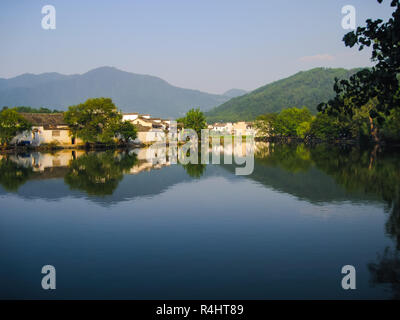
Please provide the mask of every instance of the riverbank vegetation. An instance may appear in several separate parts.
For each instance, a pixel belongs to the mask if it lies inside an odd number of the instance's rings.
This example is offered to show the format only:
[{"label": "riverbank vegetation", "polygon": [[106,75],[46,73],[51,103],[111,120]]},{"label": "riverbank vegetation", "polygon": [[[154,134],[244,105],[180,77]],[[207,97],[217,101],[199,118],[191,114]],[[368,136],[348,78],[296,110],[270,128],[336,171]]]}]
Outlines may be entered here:
[{"label": "riverbank vegetation", "polygon": [[399,110],[392,110],[382,123],[370,117],[369,112],[372,107],[370,103],[362,108],[355,110],[353,116],[342,114],[338,114],[334,115],[326,113],[319,113],[315,116],[311,115],[310,111],[305,107],[301,108],[292,108],[286,109],[279,113],[267,114],[258,117],[255,122],[255,126],[258,131],[257,136],[260,137],[275,138],[279,139],[292,138],[308,141],[352,141],[362,143],[374,142],[374,136],[378,130],[379,141],[383,141],[395,143],[400,143],[400,114]]}]

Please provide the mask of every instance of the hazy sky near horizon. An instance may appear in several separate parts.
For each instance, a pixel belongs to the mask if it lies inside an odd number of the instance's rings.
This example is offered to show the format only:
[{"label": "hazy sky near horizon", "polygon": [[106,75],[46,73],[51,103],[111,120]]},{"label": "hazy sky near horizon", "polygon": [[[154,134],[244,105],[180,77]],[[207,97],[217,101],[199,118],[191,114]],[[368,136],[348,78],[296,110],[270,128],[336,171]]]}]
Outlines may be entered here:
[{"label": "hazy sky near horizon", "polygon": [[[300,71],[322,66],[351,68],[371,65],[368,51],[359,53],[356,48],[346,48],[341,39],[348,30],[343,30],[341,26],[342,15],[341,8],[345,5],[354,5],[357,11],[357,25],[363,25],[367,18],[388,18],[392,11],[388,0],[381,4],[374,0],[290,0],[286,1],[258,0],[118,0],[111,1],[91,0],[86,1],[70,0],[1,0],[0,5],[0,78],[9,78],[25,73],[57,72],[65,74],[83,73],[101,66],[112,66],[126,71],[157,76],[176,86],[200,90],[212,93],[221,93],[232,88],[250,90]],[[41,28],[42,7],[49,4],[56,8],[56,30],[45,30]]]}]

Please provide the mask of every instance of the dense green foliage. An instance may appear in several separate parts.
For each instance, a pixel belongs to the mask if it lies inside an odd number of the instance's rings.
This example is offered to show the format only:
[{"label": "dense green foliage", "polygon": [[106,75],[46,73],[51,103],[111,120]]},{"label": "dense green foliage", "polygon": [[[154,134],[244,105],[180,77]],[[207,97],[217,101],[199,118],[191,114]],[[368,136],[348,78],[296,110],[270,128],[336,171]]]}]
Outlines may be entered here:
[{"label": "dense green foliage", "polygon": [[117,138],[127,141],[127,140],[136,138],[136,129],[132,124],[122,121],[122,116],[110,98],[96,98],[92,99],[89,99],[84,103],[74,106],[69,107],[69,110],[65,113],[64,117],[70,128],[72,135],[78,137],[88,143],[98,143],[111,144],[115,142]]},{"label": "dense green foliage", "polygon": [[309,127],[309,123],[311,122],[312,116],[309,110],[306,108],[298,109],[300,108],[289,108],[281,111],[278,115],[275,120],[274,127],[275,134],[286,136],[298,136],[298,132],[303,132],[305,127]]},{"label": "dense green foliage", "polygon": [[[380,19],[376,20],[367,19],[365,27],[358,27],[356,31],[350,32],[345,35],[343,39],[345,45],[352,48],[357,44],[362,51],[365,47],[372,47],[372,51],[371,60],[376,63],[371,69],[362,70],[351,76],[349,80],[343,80],[335,79],[334,89],[336,96],[331,99],[326,103],[321,103],[318,107],[318,109],[331,115],[345,114],[351,117],[360,109],[373,101],[369,110],[371,132],[371,136],[377,143],[380,139],[379,130],[388,117],[397,117],[397,113],[400,108],[400,88],[399,84],[400,62],[400,0],[391,0],[391,7],[395,7],[392,17],[386,22]],[[377,0],[381,4],[383,0]]]},{"label": "dense green foliage", "polygon": [[[293,108],[286,109],[277,114],[275,113],[262,115],[256,118],[255,126],[258,130],[258,137],[288,137],[308,139],[313,138],[327,141],[330,140],[347,139],[356,140],[360,142],[366,142],[370,141],[372,127],[371,129],[369,112],[373,106],[373,102],[371,102],[361,108],[356,110],[352,117],[343,114],[331,115],[324,113],[319,113],[315,116],[312,116],[308,109],[304,107],[303,109]],[[400,140],[400,114],[393,110],[383,126],[382,135],[386,140]]]},{"label": "dense green foliage", "polygon": [[[40,108],[34,108],[27,106],[17,106],[13,108],[11,109],[13,109],[19,113],[59,113],[63,112],[55,109],[52,110],[47,108],[42,107]],[[4,109],[9,109],[6,106],[2,108]]]},{"label": "dense green foliage", "polygon": [[195,109],[193,108],[186,113],[185,117],[177,119],[177,123],[178,122],[183,124],[185,129],[193,129],[197,134],[200,139],[201,134],[201,130],[207,128],[206,121],[204,114],[199,110],[201,109]]},{"label": "dense green foliage", "polygon": [[304,138],[310,134],[311,126],[314,118],[306,107],[300,109],[295,107],[283,110],[279,113],[275,113],[262,115],[256,118],[255,126],[258,131],[258,136],[262,137],[263,136],[295,137]]},{"label": "dense green foliage", "polygon": [[290,77],[280,80],[257,89],[245,95],[232,99],[205,114],[209,122],[247,120],[253,120],[261,114],[279,112],[286,108],[307,106],[314,115],[317,111],[317,107],[321,102],[334,97],[334,92],[333,87],[335,78],[346,79],[359,70],[359,69],[348,70],[344,69],[315,68],[315,69],[300,72]]},{"label": "dense green foliage", "polygon": [[13,109],[3,109],[0,113],[0,144],[7,144],[18,134],[30,129],[32,127],[27,120],[21,116],[18,112]]},{"label": "dense green foliage", "polygon": [[137,136],[137,130],[136,128],[131,122],[127,121],[121,121],[123,122],[119,124],[117,128],[118,133],[118,137],[122,142],[127,143],[131,140],[135,140]]}]

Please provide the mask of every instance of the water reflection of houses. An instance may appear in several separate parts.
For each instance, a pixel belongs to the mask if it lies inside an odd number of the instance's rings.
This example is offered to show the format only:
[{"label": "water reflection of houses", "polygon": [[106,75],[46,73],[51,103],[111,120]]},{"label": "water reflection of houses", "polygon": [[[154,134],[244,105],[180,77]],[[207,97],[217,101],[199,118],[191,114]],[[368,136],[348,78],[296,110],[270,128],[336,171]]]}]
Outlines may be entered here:
[{"label": "water reflection of houses", "polygon": [[213,145],[209,148],[209,151],[215,156],[221,155],[228,156],[232,156],[238,158],[245,157],[249,155],[253,154],[255,147],[255,143],[247,143],[244,141],[239,140],[241,141],[227,140],[229,141],[225,141],[224,145],[219,144]]},{"label": "water reflection of houses", "polygon": [[[32,168],[32,172],[36,172],[40,175],[44,175],[48,176],[50,172],[59,172],[59,177],[63,177],[63,173],[65,173],[72,161],[88,153],[84,150],[75,150],[65,149],[52,153],[43,153],[39,152],[23,153],[8,155],[7,158],[19,165],[28,168]],[[148,171],[161,168],[170,165],[166,152],[164,148],[151,147],[147,148],[134,149],[129,152],[136,154],[137,161],[127,174],[136,174],[144,171]],[[0,155],[0,159],[7,156]]]},{"label": "water reflection of houses", "polygon": [[85,150],[72,150],[64,149],[66,150],[61,150],[55,153],[44,153],[36,152],[10,155],[9,159],[16,163],[25,167],[31,167],[34,172],[43,172],[52,168],[63,167],[68,167],[71,161],[74,160],[84,154],[85,154]]},{"label": "water reflection of houses", "polygon": [[169,157],[167,153],[167,148],[165,148],[154,146],[155,147],[135,149],[131,151],[135,153],[137,157],[137,163],[131,169],[129,173],[132,174],[136,174],[145,171],[149,171],[155,169],[160,169],[170,165]]}]

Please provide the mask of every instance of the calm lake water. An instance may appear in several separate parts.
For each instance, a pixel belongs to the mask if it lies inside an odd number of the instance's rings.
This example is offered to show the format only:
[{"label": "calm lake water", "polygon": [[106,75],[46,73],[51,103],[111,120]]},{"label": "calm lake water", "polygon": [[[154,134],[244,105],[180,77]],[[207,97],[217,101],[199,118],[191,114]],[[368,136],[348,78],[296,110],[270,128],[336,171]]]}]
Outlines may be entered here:
[{"label": "calm lake water", "polygon": [[[324,146],[309,148],[302,145],[283,145],[257,144],[254,173],[248,176],[235,176],[235,165],[176,165],[162,160],[151,162],[146,160],[144,149],[127,152],[91,152],[65,150],[51,154],[36,153],[0,156],[0,299],[47,299],[255,299],[392,299],[400,296],[400,153],[392,150],[380,151]],[[57,289],[44,291],[41,286],[41,267],[48,264],[55,266],[57,274]],[[352,264],[357,270],[357,289],[344,291],[341,286],[341,267]]]}]

